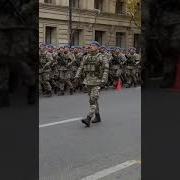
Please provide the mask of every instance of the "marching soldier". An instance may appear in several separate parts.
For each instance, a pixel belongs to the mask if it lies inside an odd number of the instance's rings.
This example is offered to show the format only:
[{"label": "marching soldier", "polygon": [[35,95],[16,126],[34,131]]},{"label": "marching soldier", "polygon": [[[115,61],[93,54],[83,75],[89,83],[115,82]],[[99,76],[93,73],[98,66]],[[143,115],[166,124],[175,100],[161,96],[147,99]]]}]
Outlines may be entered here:
[{"label": "marching soldier", "polygon": [[82,62],[79,68],[75,77],[76,79],[79,78],[82,73],[84,74],[84,79],[83,83],[88,86],[87,87],[89,98],[89,106],[90,104],[88,115],[87,113],[87,118],[83,119],[82,118],[82,123],[86,125],[86,127],[90,127],[91,121],[94,116],[95,116],[95,119],[91,122],[94,123],[101,122],[101,117],[100,117],[98,101],[100,92],[101,86],[104,86],[108,79],[109,64],[104,60],[102,55],[98,51],[99,46],[100,46],[98,42],[94,41],[90,43],[90,48],[89,53],[85,56],[84,57]]},{"label": "marching soldier", "polygon": [[127,59],[126,64],[125,73],[126,83],[126,87],[128,87],[128,88],[132,86],[132,85],[136,86],[136,78],[135,73],[136,75],[136,70],[135,68],[136,62],[138,59],[138,57],[136,53],[134,52],[136,51],[135,48],[131,48],[130,47],[129,52],[126,56]]},{"label": "marching soldier", "polygon": [[49,52],[44,53],[40,52],[40,60],[39,67],[40,65],[39,74],[40,89],[42,89],[46,92],[44,92],[48,97],[52,96],[52,88],[50,84],[50,73],[51,71],[50,64],[53,59],[51,53]]},{"label": "marching soldier", "polygon": [[73,86],[71,82],[71,70],[69,65],[71,61],[71,59],[70,55],[71,55],[68,49],[67,48],[63,49],[65,48],[60,48],[58,55],[58,59],[57,60],[58,64],[59,78],[59,91],[58,95],[64,95],[65,93],[65,87],[69,86],[70,90],[70,93],[72,96],[73,92]]}]

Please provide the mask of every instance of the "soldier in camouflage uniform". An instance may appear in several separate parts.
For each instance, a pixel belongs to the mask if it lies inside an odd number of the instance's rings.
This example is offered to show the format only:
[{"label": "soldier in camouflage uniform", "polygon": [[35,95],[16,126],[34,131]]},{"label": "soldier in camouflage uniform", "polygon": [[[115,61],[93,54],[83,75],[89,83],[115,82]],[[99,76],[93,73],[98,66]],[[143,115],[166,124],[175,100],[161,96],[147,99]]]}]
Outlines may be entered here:
[{"label": "soldier in camouflage uniform", "polygon": [[59,86],[61,94],[62,95],[64,95],[65,90],[65,86],[69,86],[70,93],[72,96],[73,92],[73,86],[71,81],[72,73],[71,67],[74,61],[75,61],[75,57],[74,56],[69,50],[70,49],[66,47],[66,48],[62,50],[59,54],[60,58],[63,63],[60,65],[59,70],[59,79],[60,81]]},{"label": "soldier in camouflage uniform", "polygon": [[96,123],[101,121],[99,110],[98,100],[100,92],[101,86],[106,84],[105,83],[107,82],[108,78],[109,64],[104,60],[102,55],[98,51],[99,43],[95,41],[93,41],[90,45],[90,53],[85,56],[84,57],[82,62],[79,68],[75,77],[76,79],[79,78],[82,73],[83,73],[85,78],[84,79],[83,83],[87,85],[89,100],[90,108],[86,119],[82,119],[82,123],[83,123],[88,127],[90,127],[90,124],[93,117],[95,116],[95,118],[92,122],[92,123]]},{"label": "soldier in camouflage uniform", "polygon": [[39,73],[39,84],[40,82],[39,86],[40,90],[44,91],[44,94],[48,96],[51,96],[52,94],[52,88],[50,84],[50,74],[51,70],[50,65],[53,59],[51,53],[47,51],[45,53],[40,51],[40,59],[39,68],[40,66]]},{"label": "soldier in camouflage uniform", "polygon": [[57,61],[58,57],[56,57],[58,56],[54,57],[54,61],[55,62],[51,63],[50,68],[51,66],[50,79],[50,83],[52,88],[54,92],[54,94],[57,94],[59,91],[59,72],[57,64]]},{"label": "soldier in camouflage uniform", "polygon": [[118,56],[120,63],[119,75],[119,79],[121,80],[122,85],[124,85],[125,79],[125,74],[124,76],[125,70],[125,68],[124,67],[127,59],[126,58],[125,54],[123,53],[124,49],[119,49],[118,53],[117,57]]},{"label": "soldier in camouflage uniform", "polygon": [[108,61],[109,63],[112,58],[112,54],[108,52],[106,47],[105,46],[101,46],[99,49],[99,51],[104,57],[104,59]]},{"label": "soldier in camouflage uniform", "polygon": [[109,79],[112,86],[113,84],[114,89],[116,86],[116,84],[120,77],[120,66],[121,68],[120,60],[118,54],[118,52],[115,48],[112,52],[112,58],[110,62],[110,79]]},{"label": "soldier in camouflage uniform", "polygon": [[[105,46],[101,46],[99,49],[99,51],[102,55],[104,60],[106,60],[109,64],[112,58],[113,58],[111,52],[110,54]],[[104,88],[107,89],[108,89],[109,85],[109,81],[108,80]]]},{"label": "soldier in camouflage uniform", "polygon": [[74,52],[75,60],[72,64],[72,84],[73,82],[74,91],[79,88],[80,88],[81,91],[82,89],[81,81],[79,79],[79,82],[75,83],[74,82],[74,78],[79,67],[81,63],[83,56],[83,55],[79,50],[78,48],[75,48],[73,54]]},{"label": "soldier in camouflage uniform", "polygon": [[141,55],[140,54],[136,54],[135,69],[135,77],[136,83],[135,81],[136,86],[141,85]]},{"label": "soldier in camouflage uniform", "polygon": [[135,48],[131,48],[130,47],[129,52],[126,56],[127,59],[126,64],[125,71],[126,87],[136,86],[136,80],[137,82],[136,78],[135,73],[136,75],[136,69],[135,67],[137,59],[137,54],[135,52]]}]

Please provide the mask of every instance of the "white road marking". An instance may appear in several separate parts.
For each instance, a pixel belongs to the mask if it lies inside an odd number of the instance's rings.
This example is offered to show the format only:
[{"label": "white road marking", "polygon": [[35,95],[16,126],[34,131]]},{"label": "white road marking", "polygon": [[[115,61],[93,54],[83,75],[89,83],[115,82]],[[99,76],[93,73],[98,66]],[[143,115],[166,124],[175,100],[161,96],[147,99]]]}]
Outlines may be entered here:
[{"label": "white road marking", "polygon": [[50,123],[39,125],[39,128],[46,127],[48,127],[56,125],[63,124],[71,122],[78,121],[82,119],[82,117],[77,117],[79,118],[74,118],[60,121],[56,122]]},{"label": "white road marking", "polygon": [[95,174],[82,178],[81,180],[97,180],[104,177],[116,172],[131,166],[135,164],[139,164],[140,162],[141,161],[131,160],[129,161],[127,161],[121,164],[119,164],[117,165],[103,170],[95,173]]}]

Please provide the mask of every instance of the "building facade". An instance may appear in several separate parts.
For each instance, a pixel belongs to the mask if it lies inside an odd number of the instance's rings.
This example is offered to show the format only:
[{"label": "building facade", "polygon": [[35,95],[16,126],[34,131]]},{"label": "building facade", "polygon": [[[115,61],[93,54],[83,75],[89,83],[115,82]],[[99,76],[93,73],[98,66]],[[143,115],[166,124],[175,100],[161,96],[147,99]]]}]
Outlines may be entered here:
[{"label": "building facade", "polygon": [[[126,48],[134,46],[139,48],[140,40],[140,30],[134,25],[131,23],[130,25],[130,16],[128,16],[126,12],[127,5],[126,0],[72,0],[72,39],[72,45],[84,45],[88,43],[93,40],[97,40],[100,44],[113,47],[116,46]],[[69,40],[69,30],[68,26],[69,18],[69,0],[39,0],[39,40],[41,43],[52,44],[58,46],[68,44]]]}]

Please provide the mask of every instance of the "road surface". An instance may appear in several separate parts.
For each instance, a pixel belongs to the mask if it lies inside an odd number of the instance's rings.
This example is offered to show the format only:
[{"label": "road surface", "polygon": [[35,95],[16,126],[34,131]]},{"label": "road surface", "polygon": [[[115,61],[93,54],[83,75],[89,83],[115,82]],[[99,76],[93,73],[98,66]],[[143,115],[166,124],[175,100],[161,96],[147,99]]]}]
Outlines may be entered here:
[{"label": "road surface", "polygon": [[88,110],[88,98],[87,94],[81,93],[73,95],[55,96],[48,98],[41,97],[39,103],[39,115],[40,119],[39,134],[39,160],[40,180],[93,180],[97,179],[106,180],[140,180],[141,155],[141,88],[137,88],[123,89],[120,93],[113,90],[101,91],[100,102],[100,107],[102,122],[98,124],[94,124],[89,128],[85,128],[83,124],[79,121],[81,117],[85,117]]}]

